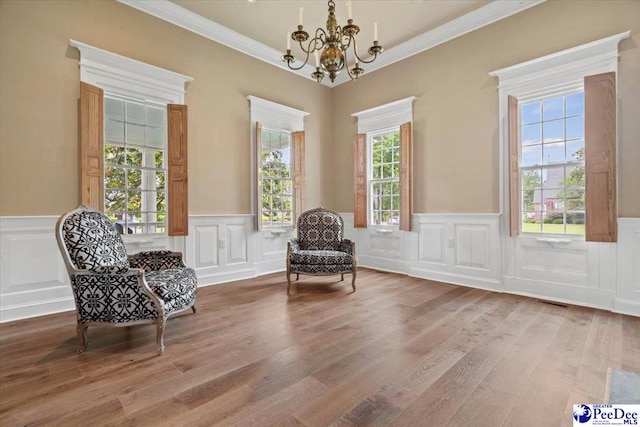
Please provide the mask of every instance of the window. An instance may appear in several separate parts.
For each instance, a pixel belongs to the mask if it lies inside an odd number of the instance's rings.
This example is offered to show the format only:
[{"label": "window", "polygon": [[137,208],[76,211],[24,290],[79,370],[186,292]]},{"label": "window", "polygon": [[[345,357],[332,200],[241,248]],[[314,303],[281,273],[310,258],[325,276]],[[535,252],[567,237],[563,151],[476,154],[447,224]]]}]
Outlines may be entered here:
[{"label": "window", "polygon": [[522,231],[563,234],[585,234],[585,179],[584,102],[584,91],[577,92],[524,102],[520,107],[520,174],[522,209]]},{"label": "window", "polygon": [[616,76],[618,57],[618,43],[630,35],[629,31],[489,73],[499,79],[500,123],[502,131],[500,135],[505,174],[502,209],[507,212],[509,235],[514,238],[522,231],[561,234],[584,234],[586,241],[613,242],[617,240],[616,162]]},{"label": "window", "polygon": [[352,114],[358,121],[358,133],[354,148],[354,227],[363,229],[369,225],[378,227],[385,226],[396,227],[400,230],[411,231],[412,195],[412,118],[414,97],[410,97],[367,110]]},{"label": "window", "polygon": [[192,78],[71,40],[70,45],[80,51],[80,147],[81,168],[80,173],[81,201],[84,205],[106,212],[123,235],[134,234],[184,236],[188,235],[188,221],[187,106],[183,105],[185,86]]},{"label": "window", "polygon": [[166,177],[167,173],[165,156],[167,139],[166,106],[154,103],[120,97],[106,93],[104,97],[104,211],[115,224],[121,234],[150,234],[166,232]]},{"label": "window", "polygon": [[399,182],[400,174],[400,135],[399,128],[379,133],[373,133],[368,135],[369,160],[368,164],[369,176],[369,197],[371,205],[369,209],[370,214],[369,221],[370,225],[386,225],[395,226],[399,225],[400,200]]},{"label": "window", "polygon": [[279,235],[286,228],[295,227],[298,213],[304,212],[305,148],[304,117],[309,113],[249,95],[251,110],[252,136],[252,149],[255,159],[252,163],[252,174],[254,190],[253,204],[255,215],[255,226],[257,231],[267,228],[271,230],[271,234]]},{"label": "window", "polygon": [[291,162],[291,133],[286,131],[263,128],[261,133],[262,139],[261,169],[262,173],[262,221],[264,226],[292,226],[293,212],[293,182]]}]

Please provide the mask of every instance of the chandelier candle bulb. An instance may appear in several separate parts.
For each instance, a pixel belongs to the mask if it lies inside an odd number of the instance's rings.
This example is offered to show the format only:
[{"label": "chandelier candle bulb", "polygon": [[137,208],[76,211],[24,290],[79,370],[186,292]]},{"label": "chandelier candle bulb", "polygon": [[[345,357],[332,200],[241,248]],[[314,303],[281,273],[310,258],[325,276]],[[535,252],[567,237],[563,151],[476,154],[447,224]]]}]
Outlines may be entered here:
[{"label": "chandelier candle bulb", "polygon": [[352,14],[352,2],[350,0],[348,1],[347,1],[348,19],[352,20],[353,19]]},{"label": "chandelier candle bulb", "polygon": [[314,51],[315,57],[315,61],[316,67],[319,67],[319,60],[318,51],[316,51],[318,50]]},{"label": "chandelier candle bulb", "polygon": [[303,7],[300,7],[299,10],[299,25],[302,25],[303,23]]},{"label": "chandelier candle bulb", "polygon": [[292,49],[291,48],[291,33],[289,32],[288,31],[286,36],[287,42],[286,43],[287,49],[288,50]]},{"label": "chandelier candle bulb", "polygon": [[377,22],[374,22],[374,41],[378,41],[378,27]]}]

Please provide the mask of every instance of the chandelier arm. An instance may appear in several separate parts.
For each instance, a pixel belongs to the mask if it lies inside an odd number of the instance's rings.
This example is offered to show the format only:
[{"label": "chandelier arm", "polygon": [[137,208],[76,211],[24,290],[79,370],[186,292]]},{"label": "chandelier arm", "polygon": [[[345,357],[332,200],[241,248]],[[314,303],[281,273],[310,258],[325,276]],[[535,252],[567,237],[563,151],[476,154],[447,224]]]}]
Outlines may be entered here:
[{"label": "chandelier arm", "polygon": [[[309,42],[306,50],[304,47],[301,40],[300,45],[301,50],[308,55],[314,51],[322,49],[326,43],[326,33],[320,28],[318,28],[315,35]],[[313,50],[311,46],[313,42]]]},{"label": "chandelier arm", "polygon": [[357,43],[354,37],[353,39],[353,48],[354,54],[358,62],[363,62],[361,63],[368,64],[374,62],[378,55],[377,53],[369,60],[365,60],[361,58],[358,54],[357,47]]},{"label": "chandelier arm", "polygon": [[352,81],[357,79],[353,77],[348,65],[348,52],[345,48],[344,51],[345,66],[347,73]]},{"label": "chandelier arm", "polygon": [[304,61],[301,65],[300,67],[293,67],[291,66],[291,62],[287,62],[288,67],[292,70],[296,71],[302,69],[307,63],[309,59],[309,54],[307,51],[306,56],[306,57]]}]

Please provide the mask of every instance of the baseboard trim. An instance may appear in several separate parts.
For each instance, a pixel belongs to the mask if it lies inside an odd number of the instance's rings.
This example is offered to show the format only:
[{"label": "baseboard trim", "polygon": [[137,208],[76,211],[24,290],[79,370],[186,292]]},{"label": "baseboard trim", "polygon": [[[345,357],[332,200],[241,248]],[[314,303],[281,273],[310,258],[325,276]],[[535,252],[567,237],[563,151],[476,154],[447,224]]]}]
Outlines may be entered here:
[{"label": "baseboard trim", "polygon": [[470,287],[497,292],[504,292],[502,282],[498,280],[482,278],[436,271],[415,267],[410,267],[408,275],[414,277],[442,282],[461,286]]},{"label": "baseboard trim", "polygon": [[0,311],[0,323],[11,322],[31,318],[75,310],[75,303],[73,297],[65,297],[63,298],[53,299],[45,301],[39,301],[34,303],[10,305],[3,307]]},{"label": "baseboard trim", "polygon": [[640,317],[640,302],[635,301],[621,298],[615,298],[613,301],[613,307],[611,311],[622,314]]}]

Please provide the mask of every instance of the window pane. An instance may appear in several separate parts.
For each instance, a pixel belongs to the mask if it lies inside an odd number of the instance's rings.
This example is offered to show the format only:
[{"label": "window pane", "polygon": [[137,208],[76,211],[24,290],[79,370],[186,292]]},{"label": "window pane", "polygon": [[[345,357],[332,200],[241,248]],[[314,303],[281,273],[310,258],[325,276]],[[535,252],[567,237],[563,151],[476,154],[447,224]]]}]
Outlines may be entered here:
[{"label": "window pane", "polygon": [[542,146],[540,145],[533,146],[523,147],[522,152],[522,166],[531,166],[538,165],[542,163]]},{"label": "window pane", "polygon": [[566,116],[583,115],[584,113],[584,91],[576,94],[570,95],[566,97]]},{"label": "window pane", "polygon": [[108,119],[105,122],[105,141],[112,142],[120,143],[124,143],[125,138],[124,137],[124,122],[118,122]]},{"label": "window pane", "polygon": [[127,143],[133,145],[138,145],[143,146],[145,143],[145,126],[132,124],[127,123],[126,127],[127,137]]},{"label": "window pane", "polygon": [[393,149],[389,147],[390,148],[385,148],[385,150],[383,152],[382,161],[385,163],[391,163],[392,161],[393,154]]},{"label": "window pane", "polygon": [[565,209],[572,210],[585,210],[585,192],[584,188],[573,188],[569,187],[564,190],[565,202]]},{"label": "window pane", "polygon": [[127,175],[127,179],[128,187],[132,189],[137,189],[141,188],[142,180],[142,171],[138,169],[129,169]]},{"label": "window pane", "polygon": [[399,200],[399,195],[397,194],[393,194],[391,200],[391,209],[399,209],[400,205]]},{"label": "window pane", "polygon": [[392,186],[392,190],[393,194],[399,194],[399,181],[394,181]]},{"label": "window pane", "polygon": [[541,179],[542,174],[540,169],[536,169],[534,170],[526,170],[522,172],[522,187],[525,189],[537,189],[541,187],[542,177]]},{"label": "window pane", "polygon": [[151,126],[164,127],[164,118],[166,113],[164,109],[147,106],[146,110],[147,116],[147,124]]},{"label": "window pane", "polygon": [[125,189],[125,171],[123,168],[113,167],[105,167],[105,188],[121,189]]},{"label": "window pane", "polygon": [[126,151],[126,162],[128,165],[141,166],[142,166],[142,149],[136,148],[127,148]]},{"label": "window pane", "polygon": [[164,145],[164,130],[161,128],[154,128],[146,127],[146,145],[153,148],[162,149]]},{"label": "window pane", "polygon": [[541,215],[539,211],[538,212],[524,211],[522,215],[522,228],[523,232],[541,232],[542,227],[541,224]]},{"label": "window pane", "polygon": [[585,175],[584,166],[579,165],[577,166],[566,166],[566,187],[585,187]]},{"label": "window pane", "polygon": [[543,125],[543,130],[544,142],[553,142],[560,141],[564,140],[564,120],[554,120],[556,121],[544,122]]},{"label": "window pane", "polygon": [[128,190],[127,193],[128,198],[127,203],[127,211],[132,212],[136,211],[138,212],[142,210],[141,202],[142,196],[142,192],[139,190]]},{"label": "window pane", "polygon": [[564,113],[564,106],[563,97],[556,98],[550,99],[543,101],[543,120],[545,121],[559,118],[563,117]]},{"label": "window pane", "polygon": [[382,167],[382,178],[392,178],[392,165],[390,164],[383,164]]},{"label": "window pane", "polygon": [[523,124],[536,123],[541,121],[541,102],[533,102],[535,103],[524,104],[522,107],[522,117],[521,119]]},{"label": "window pane", "polygon": [[105,97],[104,100],[104,111],[105,117],[117,120],[123,121],[125,113],[125,105],[124,101],[119,100]]},{"label": "window pane", "polygon": [[533,211],[540,211],[541,203],[541,190],[537,189],[536,190],[532,189],[526,189],[522,191],[522,201],[524,210]]},{"label": "window pane", "polygon": [[560,143],[543,144],[543,164],[565,162],[565,151],[564,142],[558,142]]},{"label": "window pane", "polygon": [[381,166],[373,166],[373,178],[376,179],[380,179],[382,176],[382,170]]},{"label": "window pane", "polygon": [[105,212],[118,212],[126,210],[126,194],[124,191],[116,190],[105,190]]},{"label": "window pane", "polygon": [[542,141],[541,136],[541,128],[540,124],[533,124],[535,125],[522,126],[522,145],[526,145],[537,144]]},{"label": "window pane", "polygon": [[[156,205],[155,207],[157,212],[160,213],[166,212],[166,196],[165,192],[161,191],[158,191],[156,195]],[[163,222],[164,218],[161,219],[159,214],[158,216],[158,221],[162,220]]]},{"label": "window pane", "polygon": [[543,168],[542,171],[543,184],[543,188],[547,189],[554,188],[559,188],[563,186],[564,178],[564,167],[554,167],[552,168]]},{"label": "window pane", "polygon": [[166,181],[166,176],[165,172],[155,172],[155,188],[158,189],[165,189]]},{"label": "window pane", "polygon": [[155,163],[155,167],[158,168],[162,168],[164,165],[164,155],[163,151],[156,151],[155,153],[154,151]]},{"label": "window pane", "polygon": [[394,163],[392,169],[392,177],[397,178],[400,176],[400,167],[398,163]]},{"label": "window pane", "polygon": [[576,140],[574,141],[569,141],[566,143],[567,149],[567,161],[584,161],[584,140]]},{"label": "window pane", "polygon": [[105,158],[104,160],[106,164],[125,164],[125,151],[124,147],[119,147],[115,146],[105,145]]},{"label": "window pane", "polygon": [[565,224],[564,215],[562,211],[547,211],[543,216],[543,233],[565,233]]},{"label": "window pane", "polygon": [[137,103],[127,102],[127,119],[126,117],[127,122],[132,123],[145,124],[145,106]]},{"label": "window pane", "polygon": [[584,119],[581,115],[580,117],[568,118],[566,121],[566,127],[567,125],[566,134],[566,138],[571,139],[584,138]]}]

